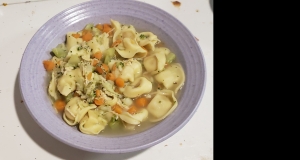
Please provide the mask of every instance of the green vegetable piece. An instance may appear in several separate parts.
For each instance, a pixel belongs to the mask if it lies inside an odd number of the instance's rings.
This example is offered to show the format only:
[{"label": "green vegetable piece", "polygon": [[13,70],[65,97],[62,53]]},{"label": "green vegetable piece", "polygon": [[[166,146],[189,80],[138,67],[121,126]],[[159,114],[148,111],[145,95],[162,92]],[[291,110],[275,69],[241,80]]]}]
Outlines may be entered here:
[{"label": "green vegetable piece", "polygon": [[91,31],[94,27],[95,28],[93,23],[90,23],[86,25],[84,29],[87,30]]},{"label": "green vegetable piece", "polygon": [[74,93],[72,92],[70,93],[66,96],[65,97],[66,102],[69,102],[71,98],[72,98]]},{"label": "green vegetable piece", "polygon": [[108,49],[104,51],[104,55],[105,55],[104,59],[104,63],[107,64],[108,64],[115,55],[115,48],[108,48]]},{"label": "green vegetable piece", "polygon": [[74,67],[78,66],[79,61],[80,63],[80,57],[79,59],[78,55],[71,55],[70,59],[68,60],[68,64],[69,64]]},{"label": "green vegetable piece", "polygon": [[60,44],[58,45],[57,46],[57,47],[52,49],[52,51],[55,55],[56,57],[61,58],[66,56],[67,54],[67,50],[65,45],[64,44]]},{"label": "green vegetable piece", "polygon": [[111,121],[109,123],[110,128],[114,129],[112,130],[119,129],[121,125],[121,124],[119,120],[119,118],[117,121],[115,117],[112,117]]},{"label": "green vegetable piece", "polygon": [[166,62],[168,63],[172,63],[172,62],[176,57],[176,55],[175,54],[171,52],[172,53],[169,53],[166,57]]}]

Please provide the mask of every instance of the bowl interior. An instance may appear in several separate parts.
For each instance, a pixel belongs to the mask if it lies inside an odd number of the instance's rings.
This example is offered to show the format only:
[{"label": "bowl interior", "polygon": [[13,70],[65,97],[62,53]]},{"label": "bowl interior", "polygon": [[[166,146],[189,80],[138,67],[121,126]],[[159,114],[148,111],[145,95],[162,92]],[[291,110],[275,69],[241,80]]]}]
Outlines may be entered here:
[{"label": "bowl interior", "polygon": [[[141,2],[133,1],[116,1],[91,1],[79,4],[63,11],[55,16],[40,28],[30,41],[24,53],[21,64],[20,73],[20,85],[23,98],[26,105],[30,113],[40,126],[57,139],[71,146],[88,151],[106,153],[116,153],[129,152],[147,148],[156,144],[170,137],[185,125],[193,115],[200,103],[204,91],[206,75],[205,70],[205,64],[201,50],[193,36],[182,23],[167,13],[157,8]],[[186,75],[186,80],[184,85],[178,96],[178,106],[173,113],[153,127],[140,133],[116,137],[104,137],[100,135],[94,136],[81,133],[74,127],[68,126],[63,120],[60,115],[55,112],[47,94],[47,88],[49,81],[41,61],[51,58],[50,51],[58,44],[64,42],[66,33],[70,31],[80,31],[87,23],[109,23],[111,18],[125,24],[132,24],[138,32],[147,31],[153,32],[170,50],[176,54],[177,61],[182,65]]]}]

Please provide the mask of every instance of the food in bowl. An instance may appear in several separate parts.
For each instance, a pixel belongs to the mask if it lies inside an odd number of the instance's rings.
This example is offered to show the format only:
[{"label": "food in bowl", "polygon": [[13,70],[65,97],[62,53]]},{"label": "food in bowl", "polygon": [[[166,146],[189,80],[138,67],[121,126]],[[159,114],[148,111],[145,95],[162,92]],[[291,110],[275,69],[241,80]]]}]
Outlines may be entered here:
[{"label": "food in bowl", "polygon": [[66,42],[57,45],[52,51],[52,58],[48,60],[44,60],[43,63],[51,78],[48,88],[48,93],[55,109],[61,114],[64,121],[71,126],[77,126],[80,132],[87,134],[99,134],[109,130],[120,133],[123,129],[128,130],[134,130],[140,125],[159,122],[172,113],[178,104],[177,98],[179,90],[183,87],[185,80],[185,74],[181,64],[175,61],[176,55],[170,51],[167,47],[163,46],[158,36],[151,32],[137,32],[133,25],[122,24],[118,21],[111,19],[110,24],[87,24],[82,30],[66,33]]}]

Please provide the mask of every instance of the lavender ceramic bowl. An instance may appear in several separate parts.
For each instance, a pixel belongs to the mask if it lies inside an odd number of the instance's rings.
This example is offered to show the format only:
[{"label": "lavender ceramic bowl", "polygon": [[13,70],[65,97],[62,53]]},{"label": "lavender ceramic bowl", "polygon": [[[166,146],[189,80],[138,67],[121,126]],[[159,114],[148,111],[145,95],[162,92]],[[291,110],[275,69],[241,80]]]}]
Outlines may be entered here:
[{"label": "lavender ceramic bowl", "polygon": [[[206,72],[205,63],[201,49],[188,29],[179,21],[171,15],[160,9],[142,2],[135,1],[111,0],[98,0],[83,3],[76,5],[61,12],[52,18],[41,27],[31,39],[25,51],[21,62],[20,75],[20,86],[23,98],[29,112],[37,123],[48,133],[60,141],[76,148],[92,152],[107,153],[119,153],[130,152],[148,148],[157,144],[165,140],[170,137],[182,128],[190,119],[197,109],[201,101],[204,92],[206,77]],[[88,23],[108,23],[111,18],[125,24],[132,24],[139,31],[150,31],[157,35],[165,43],[168,48],[175,53],[179,62],[183,66],[186,76],[185,84],[178,99],[179,103],[174,112],[165,119],[153,127],[143,132],[127,136],[113,137],[94,136],[81,133],[76,128],[68,126],[59,115],[55,112],[47,95],[47,87],[48,83],[46,80],[47,75],[43,66],[42,61],[50,58],[50,51],[58,44],[64,42],[65,38],[65,34],[69,31],[75,31],[80,30]]]}]

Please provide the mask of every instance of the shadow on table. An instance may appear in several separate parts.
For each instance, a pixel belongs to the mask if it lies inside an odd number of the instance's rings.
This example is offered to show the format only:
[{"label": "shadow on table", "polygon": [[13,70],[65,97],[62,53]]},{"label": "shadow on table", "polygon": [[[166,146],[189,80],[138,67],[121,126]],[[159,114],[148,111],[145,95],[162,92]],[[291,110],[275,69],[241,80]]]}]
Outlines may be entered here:
[{"label": "shadow on table", "polygon": [[209,3],[212,10],[213,12],[213,0],[209,0]]},{"label": "shadow on table", "polygon": [[[91,160],[96,159],[115,160],[128,159],[135,156],[146,150],[143,150],[129,153],[111,154],[94,153],[81,150],[74,148],[63,143],[51,136],[38,125],[31,116],[27,110],[26,106],[22,103],[19,102],[22,100],[19,84],[19,72],[15,81],[14,92],[14,101],[18,117],[21,124],[24,129],[33,141],[36,143],[42,148],[51,154],[57,157],[68,160],[78,160],[87,159]],[[30,150],[30,148],[27,149]]]}]

